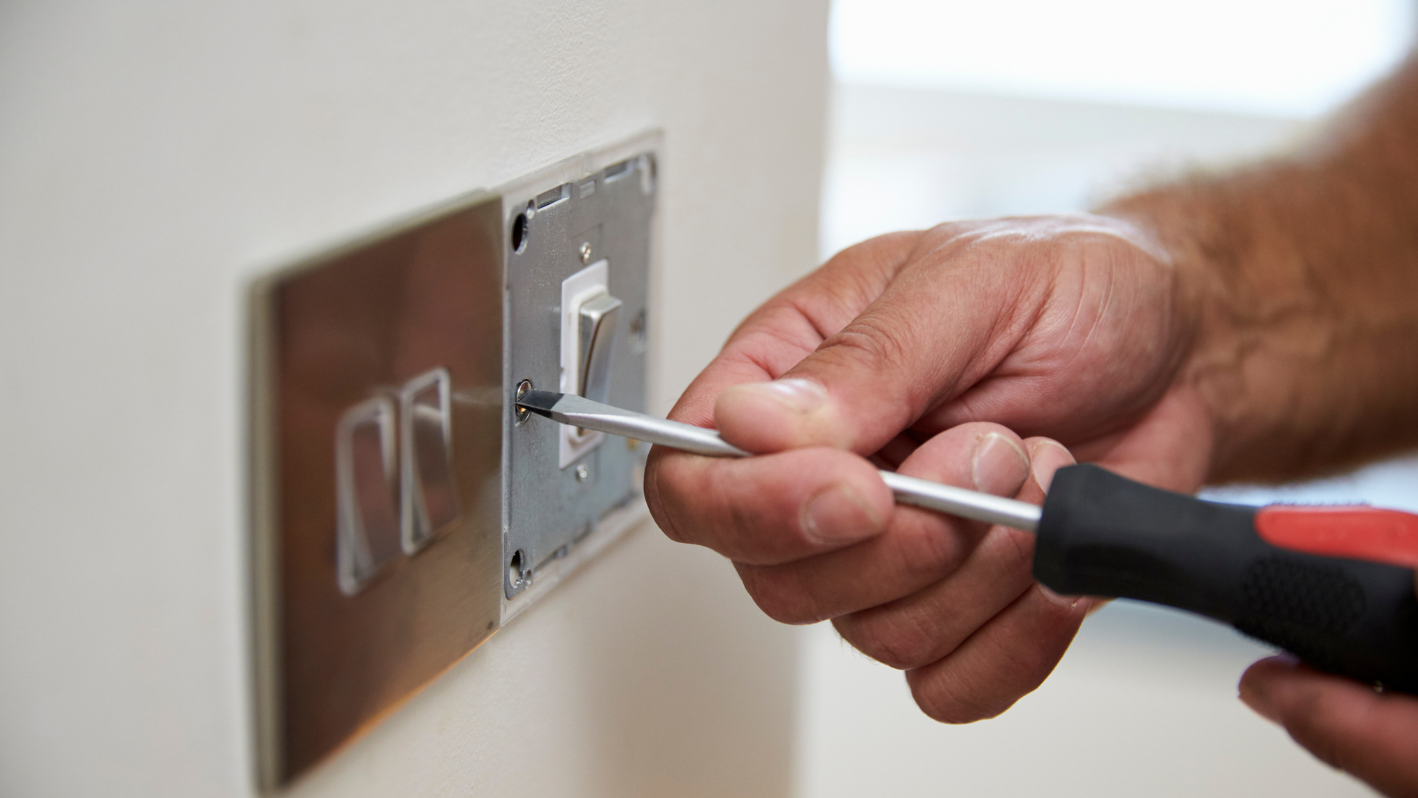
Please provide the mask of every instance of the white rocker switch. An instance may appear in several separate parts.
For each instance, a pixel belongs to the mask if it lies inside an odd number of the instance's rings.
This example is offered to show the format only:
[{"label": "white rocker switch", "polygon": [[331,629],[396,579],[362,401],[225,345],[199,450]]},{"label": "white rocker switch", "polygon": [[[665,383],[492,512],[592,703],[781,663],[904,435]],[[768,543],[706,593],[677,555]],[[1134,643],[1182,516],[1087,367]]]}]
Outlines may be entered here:
[{"label": "white rocker switch", "polygon": [[[602,260],[588,266],[565,279],[562,285],[560,392],[581,395],[604,402],[609,401],[610,381],[621,301],[610,295],[608,288],[608,261]],[[559,467],[567,468],[601,444],[605,436],[601,433],[563,426],[559,431]]]},{"label": "white rocker switch", "polygon": [[589,399],[604,403],[609,402],[611,365],[615,348],[617,323],[622,302],[606,292],[594,296],[582,304],[579,310],[579,374],[580,390],[576,392]]}]

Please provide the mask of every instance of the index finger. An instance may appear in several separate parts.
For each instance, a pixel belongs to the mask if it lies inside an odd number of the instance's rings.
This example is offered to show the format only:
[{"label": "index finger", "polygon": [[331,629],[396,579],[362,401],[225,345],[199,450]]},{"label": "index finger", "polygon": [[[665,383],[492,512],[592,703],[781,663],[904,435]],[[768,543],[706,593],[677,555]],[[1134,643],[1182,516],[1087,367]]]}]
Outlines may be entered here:
[{"label": "index finger", "polygon": [[845,547],[881,532],[893,513],[892,494],[868,461],[841,450],[805,449],[740,459],[704,457],[655,447],[645,481],[646,500],[656,521],[672,540],[706,546],[736,561],[763,565],[787,562]]}]

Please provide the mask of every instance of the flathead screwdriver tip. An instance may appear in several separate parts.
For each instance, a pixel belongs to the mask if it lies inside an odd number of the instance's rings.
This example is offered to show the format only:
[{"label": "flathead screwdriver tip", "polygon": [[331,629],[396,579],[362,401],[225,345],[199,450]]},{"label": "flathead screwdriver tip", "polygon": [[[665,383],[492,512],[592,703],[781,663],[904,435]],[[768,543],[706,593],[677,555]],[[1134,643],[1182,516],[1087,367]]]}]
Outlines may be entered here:
[{"label": "flathead screwdriver tip", "polygon": [[548,418],[552,417],[552,409],[563,397],[562,393],[557,392],[530,390],[515,399],[516,407]]}]

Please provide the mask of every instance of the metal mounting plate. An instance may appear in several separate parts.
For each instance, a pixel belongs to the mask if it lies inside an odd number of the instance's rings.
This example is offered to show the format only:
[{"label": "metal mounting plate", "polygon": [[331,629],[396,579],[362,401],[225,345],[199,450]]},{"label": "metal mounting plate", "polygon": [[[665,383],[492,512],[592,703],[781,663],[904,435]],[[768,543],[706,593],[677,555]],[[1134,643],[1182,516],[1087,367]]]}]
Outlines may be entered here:
[{"label": "metal mounting plate", "polygon": [[659,135],[648,135],[568,160],[495,191],[480,192],[279,272],[253,286],[251,301],[251,460],[253,599],[259,781],[265,790],[288,783],[457,661],[646,514],[638,478],[646,447],[610,438],[565,469],[559,468],[557,425],[542,418],[519,423],[511,398],[522,379],[555,388],[560,366],[560,285],[591,258],[608,260],[610,289],[625,305],[616,324],[611,400],[637,410],[645,405],[648,279],[656,189],[655,156]]},{"label": "metal mounting plate", "polygon": [[[648,328],[648,279],[652,225],[657,187],[654,148],[644,147],[606,165],[607,152],[598,163],[586,164],[569,180],[563,171],[540,175],[504,190],[503,197],[508,229],[523,231],[508,247],[508,381],[557,391],[561,381],[563,281],[593,264],[606,263],[609,292],[623,303],[614,335],[617,339],[610,377],[610,403],[640,411],[645,405]],[[649,448],[624,439],[606,439],[564,468],[559,461],[560,426],[544,418],[520,418],[510,409],[506,414],[508,444],[504,473],[508,512],[503,551],[507,557],[503,621],[508,620],[568,570],[564,562],[604,519],[618,526],[617,509],[640,513],[638,470]]]}]

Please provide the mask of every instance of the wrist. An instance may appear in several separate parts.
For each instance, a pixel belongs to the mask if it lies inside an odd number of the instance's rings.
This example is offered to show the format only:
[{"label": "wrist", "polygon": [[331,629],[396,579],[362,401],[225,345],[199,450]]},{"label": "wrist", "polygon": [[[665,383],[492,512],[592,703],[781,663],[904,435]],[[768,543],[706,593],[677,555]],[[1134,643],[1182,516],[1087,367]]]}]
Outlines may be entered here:
[{"label": "wrist", "polygon": [[[1250,210],[1213,183],[1191,180],[1116,200],[1099,212],[1126,220],[1143,232],[1171,273],[1178,317],[1185,326],[1182,360],[1170,387],[1196,397],[1209,423],[1210,440],[1203,442],[1210,454],[1207,482],[1271,478],[1267,464],[1257,462],[1254,453],[1266,449],[1265,441],[1285,436],[1285,402],[1276,402],[1276,394],[1285,392],[1287,364],[1270,361],[1263,353],[1273,349],[1266,320],[1272,300],[1278,307],[1303,308],[1310,303],[1303,293],[1304,281],[1288,279],[1283,264],[1261,264],[1266,252],[1254,230],[1246,230],[1243,221]],[[1265,374],[1263,390],[1257,390],[1258,365]]]},{"label": "wrist", "polygon": [[1175,385],[1196,392],[1210,418],[1214,436],[1208,481],[1282,481],[1329,473],[1411,447],[1418,439],[1413,407],[1418,401],[1418,309],[1411,300],[1418,288],[1418,271],[1407,267],[1406,251],[1354,226],[1362,213],[1325,198],[1342,195],[1343,178],[1331,175],[1322,164],[1281,161],[1215,179],[1187,181],[1119,200],[1105,211],[1123,216],[1152,234],[1174,264],[1180,299],[1195,319],[1195,331]]}]

